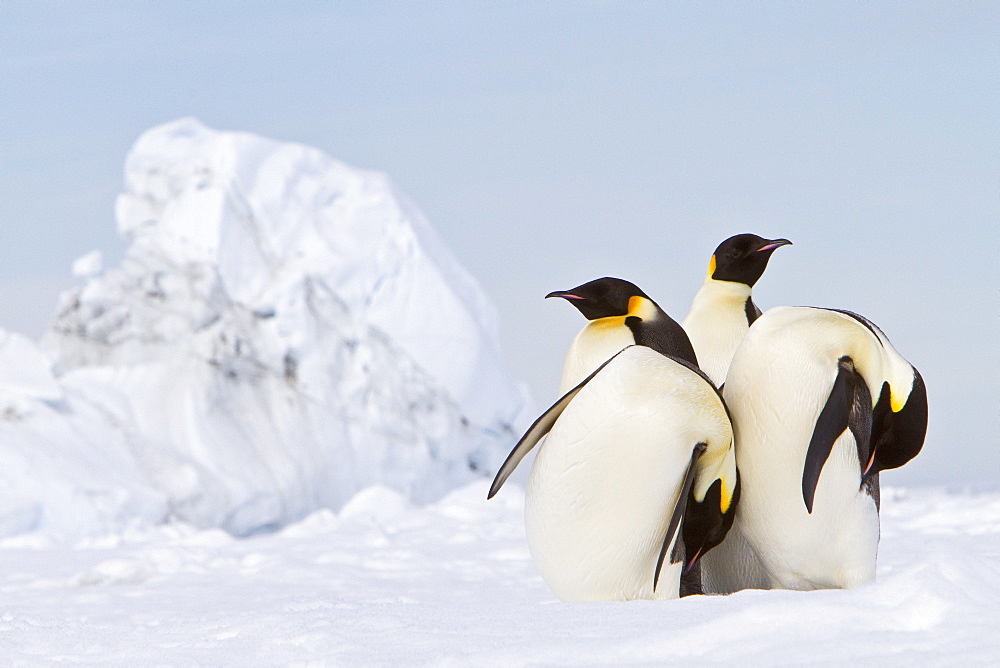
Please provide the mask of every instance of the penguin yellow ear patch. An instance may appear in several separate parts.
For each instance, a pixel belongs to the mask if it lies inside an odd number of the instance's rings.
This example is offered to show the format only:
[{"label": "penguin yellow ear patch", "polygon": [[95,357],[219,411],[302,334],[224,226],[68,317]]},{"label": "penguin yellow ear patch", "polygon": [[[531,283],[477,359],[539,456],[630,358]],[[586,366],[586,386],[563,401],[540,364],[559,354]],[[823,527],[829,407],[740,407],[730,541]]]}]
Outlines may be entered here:
[{"label": "penguin yellow ear patch", "polygon": [[717,265],[717,261],[715,255],[713,254],[710,260],[708,268],[708,278],[712,278],[715,272]]},{"label": "penguin yellow ear patch", "polygon": [[894,413],[900,412],[905,406],[908,397],[902,398],[895,392],[894,392],[890,386],[890,402],[891,408]]},{"label": "penguin yellow ear patch", "polygon": [[650,320],[657,317],[657,308],[654,303],[646,297],[636,295],[629,298],[628,307],[628,311],[625,317],[629,317],[633,316],[638,317],[644,320]]},{"label": "penguin yellow ear patch", "polygon": [[720,505],[720,509],[723,514],[727,513],[731,505],[733,492],[732,491],[732,487],[724,477],[722,479]]}]

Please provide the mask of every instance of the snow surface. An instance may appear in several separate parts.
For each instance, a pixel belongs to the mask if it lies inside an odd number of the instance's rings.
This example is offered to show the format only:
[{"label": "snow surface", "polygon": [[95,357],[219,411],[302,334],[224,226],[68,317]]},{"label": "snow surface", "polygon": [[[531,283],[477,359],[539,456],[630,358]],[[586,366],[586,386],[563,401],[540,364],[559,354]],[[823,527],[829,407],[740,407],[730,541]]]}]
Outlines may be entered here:
[{"label": "snow surface", "polygon": [[0,334],[0,537],[44,527],[88,536],[177,518],[203,528],[220,527],[238,536],[273,530],[323,507],[337,509],[366,485],[385,484],[422,503],[436,499],[459,485],[493,473],[529,416],[525,387],[510,376],[500,353],[493,307],[471,277],[461,268],[417,209],[381,174],[351,168],[314,149],[246,134],[214,131],[189,118],[151,129],[138,140],[125,161],[126,190],[116,201],[117,226],[130,244],[121,266],[103,270],[100,255],[88,254],[73,265],[84,283],[66,293],[41,349],[20,335]]},{"label": "snow surface", "polygon": [[487,481],[467,485],[435,503],[417,507],[393,490],[378,486],[361,491],[338,513],[323,509],[278,532],[239,540],[218,529],[198,530],[182,522],[83,540],[66,540],[42,531],[0,541],[0,657],[6,665],[60,662],[127,665],[168,664],[239,665],[523,665],[642,664],[996,665],[1000,655],[997,615],[1000,602],[1000,493],[950,493],[936,489],[884,490],[883,529],[877,581],[849,591],[743,591],[730,596],[619,603],[559,603],[534,570],[524,539],[522,490],[512,484],[487,503]]}]

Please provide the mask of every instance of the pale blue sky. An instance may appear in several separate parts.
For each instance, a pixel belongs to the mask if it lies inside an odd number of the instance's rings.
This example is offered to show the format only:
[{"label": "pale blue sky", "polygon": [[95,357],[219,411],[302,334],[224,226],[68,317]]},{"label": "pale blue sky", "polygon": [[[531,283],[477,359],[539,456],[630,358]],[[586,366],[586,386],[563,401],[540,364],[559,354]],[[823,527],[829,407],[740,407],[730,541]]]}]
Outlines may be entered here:
[{"label": "pale blue sky", "polygon": [[930,432],[924,454],[885,483],[1000,484],[1000,287],[1000,4],[988,2],[863,3],[373,2],[58,2],[3,0],[0,11],[0,327],[40,335],[76,257],[98,247],[113,265],[122,254],[112,212],[127,149],[142,131],[188,114],[217,129],[243,130],[313,145],[353,165],[386,171],[415,200],[467,268],[477,277],[500,309],[504,349],[514,372],[532,385],[539,407],[553,400],[565,348],[583,320],[573,309],[541,297],[606,274],[637,282],[679,321],[701,282],[710,253],[721,239],[743,231],[792,239],[796,245],[778,250],[755,295],[759,305],[804,304],[854,309],[878,323],[927,380],[931,404]]}]

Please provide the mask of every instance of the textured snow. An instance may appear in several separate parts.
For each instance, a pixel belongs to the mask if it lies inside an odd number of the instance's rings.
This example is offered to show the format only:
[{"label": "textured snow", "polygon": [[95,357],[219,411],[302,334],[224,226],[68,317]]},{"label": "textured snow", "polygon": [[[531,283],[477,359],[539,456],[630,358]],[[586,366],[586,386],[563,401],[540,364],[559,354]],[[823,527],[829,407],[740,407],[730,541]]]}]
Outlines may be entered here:
[{"label": "textured snow", "polygon": [[181,523],[70,542],[39,531],[0,541],[0,655],[8,664],[59,661],[89,664],[316,665],[633,665],[637,664],[814,665],[995,665],[1000,653],[996,624],[1000,587],[1000,493],[952,493],[937,489],[885,490],[877,581],[852,590],[794,591],[746,591],[727,596],[618,603],[559,603],[534,570],[524,539],[522,490],[511,484],[488,503],[486,481],[469,484],[435,503],[418,507],[394,490],[379,486],[360,491],[339,513],[323,509],[276,533],[238,540],[218,529],[200,530]]},{"label": "textured snow", "polygon": [[19,399],[23,399],[25,404],[32,399],[56,401],[62,398],[62,390],[50,370],[51,362],[33,342],[21,334],[0,330],[0,400],[8,411],[15,407]]},{"label": "textured snow", "polygon": [[116,203],[117,226],[130,245],[120,266],[102,270],[100,255],[86,255],[73,265],[83,284],[66,292],[41,349],[17,334],[0,334],[0,499],[0,537],[41,527],[85,535],[176,518],[200,527],[220,527],[239,536],[278,528],[319,508],[338,509],[360,489],[382,483],[418,502],[432,501],[458,486],[492,473],[511,445],[527,413],[525,390],[508,373],[498,347],[495,314],[487,298],[448,252],[419,211],[381,174],[352,168],[312,148],[208,128],[189,118],[151,129],[138,140],[125,161],[125,190]]}]

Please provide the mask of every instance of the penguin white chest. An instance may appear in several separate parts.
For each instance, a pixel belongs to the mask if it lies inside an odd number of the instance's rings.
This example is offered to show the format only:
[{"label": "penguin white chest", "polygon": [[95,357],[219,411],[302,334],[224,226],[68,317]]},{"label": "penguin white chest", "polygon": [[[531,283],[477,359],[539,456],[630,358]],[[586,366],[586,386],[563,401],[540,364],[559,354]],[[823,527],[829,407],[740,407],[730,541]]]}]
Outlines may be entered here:
[{"label": "penguin white chest", "polygon": [[635,343],[633,333],[624,323],[624,317],[620,318],[607,318],[588,323],[575,337],[566,356],[559,391],[561,396],[581,382],[602,364],[624,348]]},{"label": "penguin white chest", "polygon": [[723,390],[733,419],[742,494],[736,521],[740,535],[745,537],[759,559],[771,587],[793,589],[850,588],[874,579],[880,522],[875,501],[863,488],[858,445],[848,426],[834,441],[817,482],[811,513],[804,499],[804,469],[810,442],[833,387],[841,352],[851,341],[841,341],[840,331],[828,325],[815,333],[800,320],[790,318],[799,312],[776,309],[754,324],[734,358]]},{"label": "penguin white chest", "polygon": [[[692,372],[647,348],[635,347],[633,356],[615,359],[580,391],[541,444],[530,473],[526,494],[525,521],[528,544],[537,569],[555,594],[562,600],[623,600],[677,597],[681,564],[665,565],[654,593],[653,578],[659,553],[695,444],[729,442],[731,431],[723,409],[710,406],[714,391]],[[676,382],[671,368],[662,373],[651,372],[643,363],[674,367],[691,378]],[[690,390],[693,386],[706,393],[704,398]]]},{"label": "penguin white chest", "polygon": [[[860,489],[860,467],[853,435],[847,430],[835,443],[816,490],[815,504],[810,514],[802,499],[802,464],[805,459],[805,450],[787,448],[797,430],[791,425],[785,433],[788,438],[758,438],[743,431],[746,442],[760,444],[762,448],[736,453],[743,483],[739,521],[741,531],[749,540],[764,563],[771,587],[804,590],[830,588],[850,588],[874,579],[879,533],[878,511],[874,500]],[[734,421],[746,419],[743,413],[734,411]],[[765,454],[763,449],[774,448]]]}]

